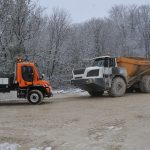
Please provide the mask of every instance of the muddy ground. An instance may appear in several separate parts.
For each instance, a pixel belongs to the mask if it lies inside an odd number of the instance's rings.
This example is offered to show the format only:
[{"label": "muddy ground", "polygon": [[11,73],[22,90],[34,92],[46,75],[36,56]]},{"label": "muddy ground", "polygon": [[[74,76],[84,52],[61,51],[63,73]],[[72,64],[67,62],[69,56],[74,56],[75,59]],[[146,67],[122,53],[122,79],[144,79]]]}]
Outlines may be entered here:
[{"label": "muddy ground", "polygon": [[123,97],[119,98],[111,98],[107,96],[96,98],[92,98],[85,94],[81,93],[77,93],[75,94],[57,94],[52,98],[46,100],[40,105],[35,105],[37,106],[30,105],[25,101],[16,101],[14,97],[9,95],[9,99],[13,100],[11,101],[4,102],[5,96],[0,95],[1,100],[0,105],[0,143],[16,143],[22,145],[21,150],[27,150],[32,147],[44,147],[51,146],[53,150],[150,150],[150,94],[139,94],[135,93],[131,94],[127,94]]}]

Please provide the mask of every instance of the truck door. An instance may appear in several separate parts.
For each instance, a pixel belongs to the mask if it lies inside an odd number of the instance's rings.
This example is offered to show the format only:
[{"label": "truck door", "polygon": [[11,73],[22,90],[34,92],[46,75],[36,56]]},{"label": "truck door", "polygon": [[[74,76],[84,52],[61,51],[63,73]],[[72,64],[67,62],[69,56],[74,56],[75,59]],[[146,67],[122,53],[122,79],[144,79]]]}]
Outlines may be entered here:
[{"label": "truck door", "polygon": [[107,75],[111,75],[112,73],[112,67],[115,67],[115,59],[113,58],[107,58],[107,56],[104,60],[104,73],[107,77]]},{"label": "truck door", "polygon": [[22,70],[21,68],[22,72],[22,77],[24,81],[29,82],[33,82],[34,75],[33,71],[33,67],[31,66],[22,66]]},{"label": "truck door", "polygon": [[107,88],[111,86],[111,82],[112,68],[115,67],[115,59],[113,58],[106,57],[104,60],[104,69],[103,73],[104,71],[103,75],[105,83],[105,88]]},{"label": "truck door", "polygon": [[16,78],[17,82],[19,85],[19,87],[23,88],[29,86],[27,85],[32,85],[34,80],[34,71],[33,66],[29,65],[21,64],[23,63],[18,63],[17,66],[17,71],[16,69],[17,73]]}]

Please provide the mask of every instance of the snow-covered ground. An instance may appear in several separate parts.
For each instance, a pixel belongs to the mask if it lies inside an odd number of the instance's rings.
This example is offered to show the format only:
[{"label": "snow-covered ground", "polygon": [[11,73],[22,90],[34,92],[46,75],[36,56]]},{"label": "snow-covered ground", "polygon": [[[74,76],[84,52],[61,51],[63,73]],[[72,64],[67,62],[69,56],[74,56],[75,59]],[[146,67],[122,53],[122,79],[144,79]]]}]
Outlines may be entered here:
[{"label": "snow-covered ground", "polygon": [[59,90],[53,90],[53,94],[61,94],[59,93],[64,94],[66,94],[70,93],[71,94],[78,93],[82,93],[86,92],[78,88],[69,88],[71,89]]},{"label": "snow-covered ground", "polygon": [[[53,91],[54,96],[56,94],[70,94],[68,93],[72,94],[81,93],[79,94],[84,95],[88,93],[78,88],[71,88],[69,89],[55,90],[53,90]],[[5,101],[15,100],[19,99],[17,98],[17,94],[16,91],[12,91],[9,93],[0,93],[0,101],[6,100]]]},{"label": "snow-covered ground", "polygon": [[51,150],[51,147],[47,147],[45,148],[39,147],[41,148],[30,148],[30,150]]},{"label": "snow-covered ground", "polygon": [[0,144],[0,150],[18,150],[21,146],[17,144],[15,144],[3,143],[4,144]]},{"label": "snow-covered ground", "polygon": [[63,93],[61,94],[70,93],[75,93],[82,92],[82,90],[77,88],[75,89],[74,89],[70,88],[72,89],[62,90],[53,90],[53,93],[56,94]]},{"label": "snow-covered ground", "polygon": [[16,100],[17,99],[17,95],[16,91],[12,91],[9,93],[0,93],[0,100],[7,100],[5,101],[9,100],[7,101],[12,100]]},{"label": "snow-covered ground", "polygon": [[[0,150],[21,150],[21,145],[17,144],[16,144],[2,143],[4,144],[0,144]],[[47,148],[40,147],[38,148],[31,148],[28,150],[51,150],[51,147],[45,147]]]}]

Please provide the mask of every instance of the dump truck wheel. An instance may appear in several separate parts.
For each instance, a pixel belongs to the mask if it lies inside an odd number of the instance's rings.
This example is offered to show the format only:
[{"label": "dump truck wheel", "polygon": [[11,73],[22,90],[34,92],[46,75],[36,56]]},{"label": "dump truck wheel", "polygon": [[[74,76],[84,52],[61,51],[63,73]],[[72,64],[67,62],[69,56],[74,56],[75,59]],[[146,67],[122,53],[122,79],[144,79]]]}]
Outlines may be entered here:
[{"label": "dump truck wheel", "polygon": [[140,84],[140,88],[141,92],[148,93],[150,93],[150,76],[148,75],[144,75],[146,76],[143,76],[141,81]]},{"label": "dump truck wheel", "polygon": [[111,88],[109,92],[109,95],[113,97],[120,97],[124,95],[126,91],[126,84],[124,80],[120,77],[117,77],[113,79],[112,82]]},{"label": "dump truck wheel", "polygon": [[87,92],[91,95],[89,96],[95,97],[102,96],[104,92],[104,91],[97,92],[89,91]]},{"label": "dump truck wheel", "polygon": [[40,104],[43,99],[43,95],[41,91],[37,90],[34,90],[30,91],[27,97],[27,98],[29,102],[29,103],[34,104]]}]

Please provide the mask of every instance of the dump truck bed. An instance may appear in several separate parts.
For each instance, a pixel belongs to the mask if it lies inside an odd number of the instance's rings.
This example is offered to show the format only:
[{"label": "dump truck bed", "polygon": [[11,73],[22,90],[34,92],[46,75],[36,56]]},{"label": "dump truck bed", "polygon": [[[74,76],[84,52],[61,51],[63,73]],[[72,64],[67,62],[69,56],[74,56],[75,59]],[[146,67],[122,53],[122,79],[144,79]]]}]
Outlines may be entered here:
[{"label": "dump truck bed", "polygon": [[138,57],[119,57],[121,58],[117,58],[117,61],[118,67],[122,67],[126,68],[128,76],[128,80],[129,79],[139,74],[143,73],[143,75],[146,74],[146,75],[150,75],[150,60]]}]

